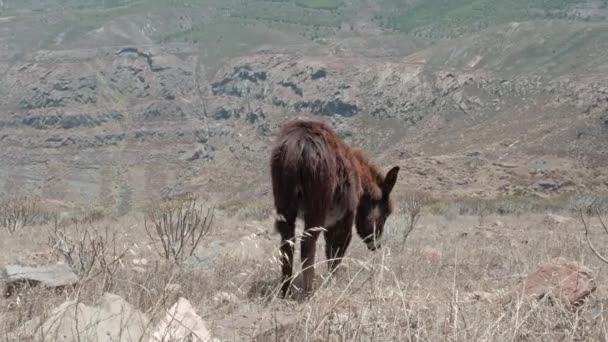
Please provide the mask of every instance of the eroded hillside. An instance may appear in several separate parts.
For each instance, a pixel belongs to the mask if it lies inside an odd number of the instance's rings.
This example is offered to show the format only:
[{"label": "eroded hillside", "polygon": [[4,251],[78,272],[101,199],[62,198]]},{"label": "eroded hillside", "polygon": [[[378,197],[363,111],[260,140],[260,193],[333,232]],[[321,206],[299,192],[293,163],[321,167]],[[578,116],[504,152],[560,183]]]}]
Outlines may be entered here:
[{"label": "eroded hillside", "polygon": [[[165,8],[151,1],[104,9],[77,9],[63,22],[51,11],[46,17],[50,29],[35,33],[28,25],[38,14],[15,12],[0,23],[3,35],[0,113],[0,187],[4,193],[36,192],[51,200],[107,207],[124,214],[152,196],[195,191],[220,199],[268,199],[267,151],[279,124],[290,117],[305,116],[330,121],[345,139],[367,150],[384,165],[400,163],[406,172],[399,192],[411,186],[445,195],[558,194],[580,190],[607,191],[608,84],[605,80],[608,24],[601,22],[564,21],[544,18],[526,22],[512,22],[441,40],[384,31],[377,21],[380,10],[363,2],[331,10],[281,4],[275,14],[279,17],[299,13],[318,13],[310,26],[266,18],[251,18],[251,13],[229,3],[209,5],[212,11],[197,18],[193,13],[205,8],[201,2],[186,8]],[[224,22],[212,18],[211,12],[230,14]],[[21,25],[25,31],[15,39],[14,25]],[[39,44],[25,44],[27,36]],[[353,15],[354,8],[365,9]]]}]

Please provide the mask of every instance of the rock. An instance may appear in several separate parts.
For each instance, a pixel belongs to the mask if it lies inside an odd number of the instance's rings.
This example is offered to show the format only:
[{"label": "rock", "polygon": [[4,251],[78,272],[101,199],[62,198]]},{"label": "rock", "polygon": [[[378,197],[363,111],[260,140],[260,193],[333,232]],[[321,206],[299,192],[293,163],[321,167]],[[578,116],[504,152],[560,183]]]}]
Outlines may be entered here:
[{"label": "rock", "polygon": [[591,270],[583,266],[560,257],[558,257],[540,266],[538,270],[528,275],[525,280],[525,295],[530,296],[539,300],[548,295],[552,298],[561,300],[565,305],[578,306],[596,289]]},{"label": "rock", "polygon": [[589,96],[585,96],[585,97],[579,99],[575,101],[575,106],[580,113],[589,113],[592,108],[596,105],[596,101],[593,97]]},{"label": "rock", "polygon": [[223,291],[218,293],[213,297],[213,302],[217,305],[228,304],[233,303],[237,303],[239,300],[237,296],[233,294],[226,292]]},{"label": "rock", "polygon": [[165,290],[170,293],[175,293],[180,292],[182,288],[180,284],[175,284],[171,283],[166,285]]},{"label": "rock", "polygon": [[223,107],[219,107],[214,111],[213,118],[216,120],[227,120],[233,117],[239,117],[240,115],[238,110],[234,109],[227,109]]},{"label": "rock", "polygon": [[557,182],[553,181],[554,180],[546,179],[548,180],[543,180],[536,182],[533,186],[534,189],[538,191],[554,191],[559,190],[560,186]]},{"label": "rock", "polygon": [[494,227],[504,227],[504,223],[502,221],[498,220],[497,220],[491,225]]},{"label": "rock", "polygon": [[590,305],[590,309],[584,312],[582,317],[587,321],[591,321],[604,318],[608,313],[608,300],[605,299],[595,301]]},{"label": "rock", "polygon": [[89,75],[83,77],[63,78],[67,75],[52,75],[57,77],[51,82],[32,83],[30,89],[26,90],[24,95],[19,102],[19,108],[24,109],[50,108],[53,107],[63,107],[69,104],[93,104],[97,102],[97,82],[95,76]]},{"label": "rock", "polygon": [[463,296],[465,300],[465,302],[472,302],[483,301],[489,303],[491,303],[495,301],[501,297],[498,293],[492,293],[481,291],[472,291],[474,292],[464,294]]},{"label": "rock", "polygon": [[166,121],[175,121],[184,120],[187,116],[183,109],[177,104],[173,101],[155,101],[144,108],[140,110],[144,113],[142,113],[140,119],[146,122],[149,122],[157,120]]},{"label": "rock", "polygon": [[421,253],[430,263],[434,264],[438,264],[441,260],[443,256],[442,252],[437,249],[434,248],[429,246],[425,246],[421,251]]},{"label": "rock", "polygon": [[146,269],[144,267],[138,266],[134,266],[136,267],[132,267],[132,270],[137,273],[141,274],[145,274],[146,273]]},{"label": "rock", "polygon": [[144,266],[148,264],[148,260],[146,258],[142,258],[140,259],[135,259],[132,261],[134,265],[139,265]]},{"label": "rock", "polygon": [[205,326],[203,319],[197,314],[189,301],[181,296],[176,303],[168,310],[167,315],[161,321],[155,330],[148,342],[165,341],[181,341],[204,342],[219,341],[218,339],[212,338],[209,332]]},{"label": "rock", "polygon": [[568,222],[572,219],[567,217],[566,217],[551,213],[547,215],[546,215],[544,219],[542,220],[546,223],[551,224],[556,224],[558,225],[563,224]]},{"label": "rock", "polygon": [[7,265],[3,272],[6,278],[5,284],[6,288],[5,296],[8,297],[12,295],[16,288],[26,284],[32,286],[39,285],[51,289],[60,288],[73,285],[78,282],[78,277],[67,264],[56,264],[52,265],[32,266]]},{"label": "rock", "polygon": [[137,341],[144,337],[148,319],[145,315],[133,307],[119,296],[106,292],[99,301],[93,306],[86,305],[75,300],[65,302],[51,312],[49,318],[31,333],[23,330],[28,327],[35,327],[35,324],[27,323],[17,331],[34,336],[34,341],[45,341],[68,342],[76,341],[123,342]]}]

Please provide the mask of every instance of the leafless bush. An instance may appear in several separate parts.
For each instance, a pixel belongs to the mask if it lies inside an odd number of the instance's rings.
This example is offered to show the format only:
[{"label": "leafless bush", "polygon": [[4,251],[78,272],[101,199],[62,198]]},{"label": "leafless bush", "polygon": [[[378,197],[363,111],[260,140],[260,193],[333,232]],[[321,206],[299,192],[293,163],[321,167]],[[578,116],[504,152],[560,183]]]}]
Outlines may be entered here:
[{"label": "leafless bush", "polygon": [[153,241],[159,239],[163,250],[158,253],[165,258],[179,262],[184,255],[192,256],[203,237],[209,233],[214,216],[214,208],[204,208],[198,204],[196,196],[189,196],[185,198],[163,200],[153,204],[146,213],[145,218],[145,228],[148,235]]},{"label": "leafless bush", "polygon": [[111,231],[107,227],[100,232],[91,224],[75,224],[69,227],[65,225],[60,224],[58,219],[54,219],[54,223],[48,233],[48,245],[56,252],[62,255],[68,265],[78,274],[80,278],[86,281],[97,277],[102,276],[103,287],[104,291],[110,290],[113,285],[113,281],[114,275],[120,266],[121,261],[126,254],[128,248],[119,249],[117,239],[116,233]]},{"label": "leafless bush", "polygon": [[403,243],[405,243],[410,233],[412,232],[425,209],[428,207],[431,202],[431,199],[429,195],[424,193],[418,192],[411,192],[406,194],[400,204],[401,209],[402,213],[406,216],[407,224],[403,233]]},{"label": "leafless bush", "polygon": [[0,225],[6,229],[11,234],[13,234],[20,231],[27,226],[36,222],[40,219],[41,212],[39,208],[39,198],[34,196],[15,196],[17,197],[5,199],[0,202]]},{"label": "leafless bush", "polygon": [[[584,227],[586,240],[588,245],[594,254],[603,262],[608,264],[608,259],[600,253],[592,242],[591,235],[587,221],[585,218],[586,213],[584,209],[580,209],[580,217]],[[601,226],[606,234],[608,234],[608,227],[605,223],[599,210],[600,209],[594,209]]]}]

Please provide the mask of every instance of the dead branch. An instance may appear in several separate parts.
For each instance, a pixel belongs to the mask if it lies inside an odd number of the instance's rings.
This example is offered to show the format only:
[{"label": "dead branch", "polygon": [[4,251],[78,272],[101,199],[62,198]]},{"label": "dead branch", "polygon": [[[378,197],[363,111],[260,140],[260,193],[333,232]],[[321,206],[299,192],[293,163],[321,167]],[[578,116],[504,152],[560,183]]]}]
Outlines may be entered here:
[{"label": "dead branch", "polygon": [[[581,208],[580,212],[581,220],[583,224],[585,231],[585,235],[587,242],[587,243],[594,254],[603,262],[608,264],[608,259],[600,254],[591,241],[590,234],[591,236],[590,231],[588,227],[588,225],[584,217],[584,212]],[[596,213],[599,219],[604,230],[608,233],[608,229],[604,223],[600,213],[599,210],[596,210]]]}]

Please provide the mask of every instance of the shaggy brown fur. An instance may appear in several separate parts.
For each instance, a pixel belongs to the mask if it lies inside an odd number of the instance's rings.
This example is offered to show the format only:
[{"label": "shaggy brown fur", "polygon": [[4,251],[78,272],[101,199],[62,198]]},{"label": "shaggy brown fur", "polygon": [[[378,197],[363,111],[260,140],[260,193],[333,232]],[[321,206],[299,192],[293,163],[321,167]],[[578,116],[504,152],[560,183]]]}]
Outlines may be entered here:
[{"label": "shaggy brown fur", "polygon": [[284,297],[287,293],[291,283],[295,237],[295,222],[298,217],[303,218],[305,229],[304,237],[301,242],[301,256],[304,279],[304,290],[307,295],[312,292],[316,246],[316,240],[323,229],[326,243],[325,251],[331,273],[338,266],[351,240],[352,226],[354,222],[358,234],[372,251],[380,247],[378,240],[382,234],[385,221],[392,212],[390,194],[396,182],[400,167],[394,167],[384,176],[376,166],[369,161],[361,151],[353,149],[343,142],[333,129],[321,122],[296,120],[287,123],[282,127],[271,153],[271,174],[275,208],[279,217],[274,224],[281,237],[282,286],[280,295]]}]

